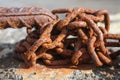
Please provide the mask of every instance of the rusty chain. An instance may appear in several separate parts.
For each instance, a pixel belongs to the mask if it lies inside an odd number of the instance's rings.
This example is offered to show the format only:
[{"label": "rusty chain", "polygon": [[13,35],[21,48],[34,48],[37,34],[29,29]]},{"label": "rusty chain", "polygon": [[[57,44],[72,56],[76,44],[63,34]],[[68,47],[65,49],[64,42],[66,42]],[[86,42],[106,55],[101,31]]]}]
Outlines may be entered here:
[{"label": "rusty chain", "polygon": [[[43,8],[33,7],[13,8],[2,8],[1,6],[0,11],[0,28],[3,29],[10,27],[13,28],[17,28],[26,27],[28,33],[27,37],[16,44],[16,48],[14,52],[15,57],[18,59],[25,61],[26,64],[30,67],[35,65],[37,60],[40,59],[47,65],[57,66],[58,65],[68,65],[66,64],[78,65],[82,63],[88,63],[92,62],[97,66],[101,66],[105,64],[109,65],[112,63],[112,59],[116,57],[120,54],[120,50],[114,52],[107,48],[108,47],[120,47],[120,34],[112,34],[108,33],[110,28],[110,22],[109,13],[105,10],[95,10],[84,8],[77,7],[72,9],[64,8],[52,10],[51,12],[48,10]],[[59,15],[57,14],[65,14],[64,19],[60,19]],[[99,26],[98,23],[102,23],[105,25],[103,26]],[[114,42],[110,40],[115,40]],[[34,28],[34,30],[31,29]]]}]

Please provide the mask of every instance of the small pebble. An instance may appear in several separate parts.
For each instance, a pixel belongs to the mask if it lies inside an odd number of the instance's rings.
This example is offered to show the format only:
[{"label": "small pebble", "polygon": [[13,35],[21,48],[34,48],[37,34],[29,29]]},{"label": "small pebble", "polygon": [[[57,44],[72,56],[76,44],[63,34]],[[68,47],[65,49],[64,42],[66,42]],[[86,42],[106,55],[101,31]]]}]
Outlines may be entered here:
[{"label": "small pebble", "polygon": [[101,73],[104,75],[108,74],[104,71]]},{"label": "small pebble", "polygon": [[14,79],[14,75],[10,75],[9,78],[10,79]]},{"label": "small pebble", "polygon": [[2,68],[6,67],[4,66],[6,65],[1,65]]},{"label": "small pebble", "polygon": [[111,68],[110,66],[110,70],[114,70],[114,69],[113,65]]},{"label": "small pebble", "polygon": [[0,69],[0,72],[3,72],[3,69]]},{"label": "small pebble", "polygon": [[120,71],[118,71],[118,74],[120,74]]}]

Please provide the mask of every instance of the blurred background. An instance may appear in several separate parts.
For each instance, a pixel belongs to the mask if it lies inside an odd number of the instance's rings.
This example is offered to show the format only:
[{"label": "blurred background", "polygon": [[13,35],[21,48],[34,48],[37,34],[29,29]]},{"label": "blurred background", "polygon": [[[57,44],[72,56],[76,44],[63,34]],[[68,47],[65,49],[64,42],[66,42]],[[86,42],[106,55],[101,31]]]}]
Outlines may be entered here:
[{"label": "blurred background", "polygon": [[[82,7],[89,8],[97,10],[101,9],[105,9],[109,11],[110,15],[111,22],[111,26],[110,33],[120,33],[120,0],[0,0],[0,7],[15,7],[30,6],[37,6],[50,9],[51,10],[58,8],[71,8],[79,6]],[[7,29],[3,30],[0,30],[0,43],[14,43],[24,38],[25,38],[26,35],[25,30],[26,29],[18,29],[20,30],[16,29],[18,30],[14,29]]]}]

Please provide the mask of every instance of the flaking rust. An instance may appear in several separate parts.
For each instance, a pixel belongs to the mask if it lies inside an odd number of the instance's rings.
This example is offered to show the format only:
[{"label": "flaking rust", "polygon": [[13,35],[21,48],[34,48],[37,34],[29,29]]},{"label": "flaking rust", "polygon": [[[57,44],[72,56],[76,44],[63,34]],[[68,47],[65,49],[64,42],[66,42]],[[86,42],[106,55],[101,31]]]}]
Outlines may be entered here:
[{"label": "flaking rust", "polygon": [[[106,47],[120,47],[120,34],[110,34],[108,33],[110,28],[110,22],[109,13],[105,10],[94,10],[86,8],[82,8],[78,7],[72,9],[66,8],[57,9],[50,11],[46,9],[42,8],[34,7],[25,7],[21,8],[0,8],[0,27],[1,29],[5,29],[9,27],[13,28],[17,28],[26,27],[28,33],[27,37],[16,44],[16,48],[14,52],[15,57],[19,59],[24,61],[27,65],[29,67],[36,65],[36,61],[39,59],[45,63],[46,65],[53,66],[74,65],[78,65],[82,64],[87,63],[91,64],[91,60],[96,66],[102,66],[105,64],[109,65],[112,63],[112,59],[116,57],[120,54],[120,51],[113,52],[109,49]],[[65,14],[64,19],[60,19],[59,15],[57,14]],[[98,23],[104,23],[104,26],[99,26]],[[115,40],[115,42],[111,42],[109,39]],[[74,37],[69,37],[72,36]]]},{"label": "flaking rust", "polygon": [[55,17],[48,9],[36,7],[24,7],[18,8],[12,7],[14,8],[8,8],[0,7],[0,29],[4,29],[9,27],[12,28],[19,28],[26,27],[28,32],[31,32],[29,31],[33,28],[40,28],[42,27],[49,22],[50,22],[56,19],[56,15]]}]

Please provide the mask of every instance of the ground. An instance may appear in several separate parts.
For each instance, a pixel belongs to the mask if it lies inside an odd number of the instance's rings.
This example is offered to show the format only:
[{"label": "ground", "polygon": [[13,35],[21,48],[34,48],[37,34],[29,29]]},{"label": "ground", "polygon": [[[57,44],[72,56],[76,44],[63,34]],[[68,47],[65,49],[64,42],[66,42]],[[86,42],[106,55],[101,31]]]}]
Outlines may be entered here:
[{"label": "ground", "polygon": [[25,66],[24,62],[18,60],[13,57],[14,44],[1,44],[0,47],[0,80],[120,80],[120,59],[118,56],[117,58],[114,62],[112,66],[104,66],[99,68],[94,66],[93,64],[87,64],[81,65],[76,67],[76,66],[46,66],[43,64],[38,64],[38,65],[28,69],[28,68],[23,67]]}]

